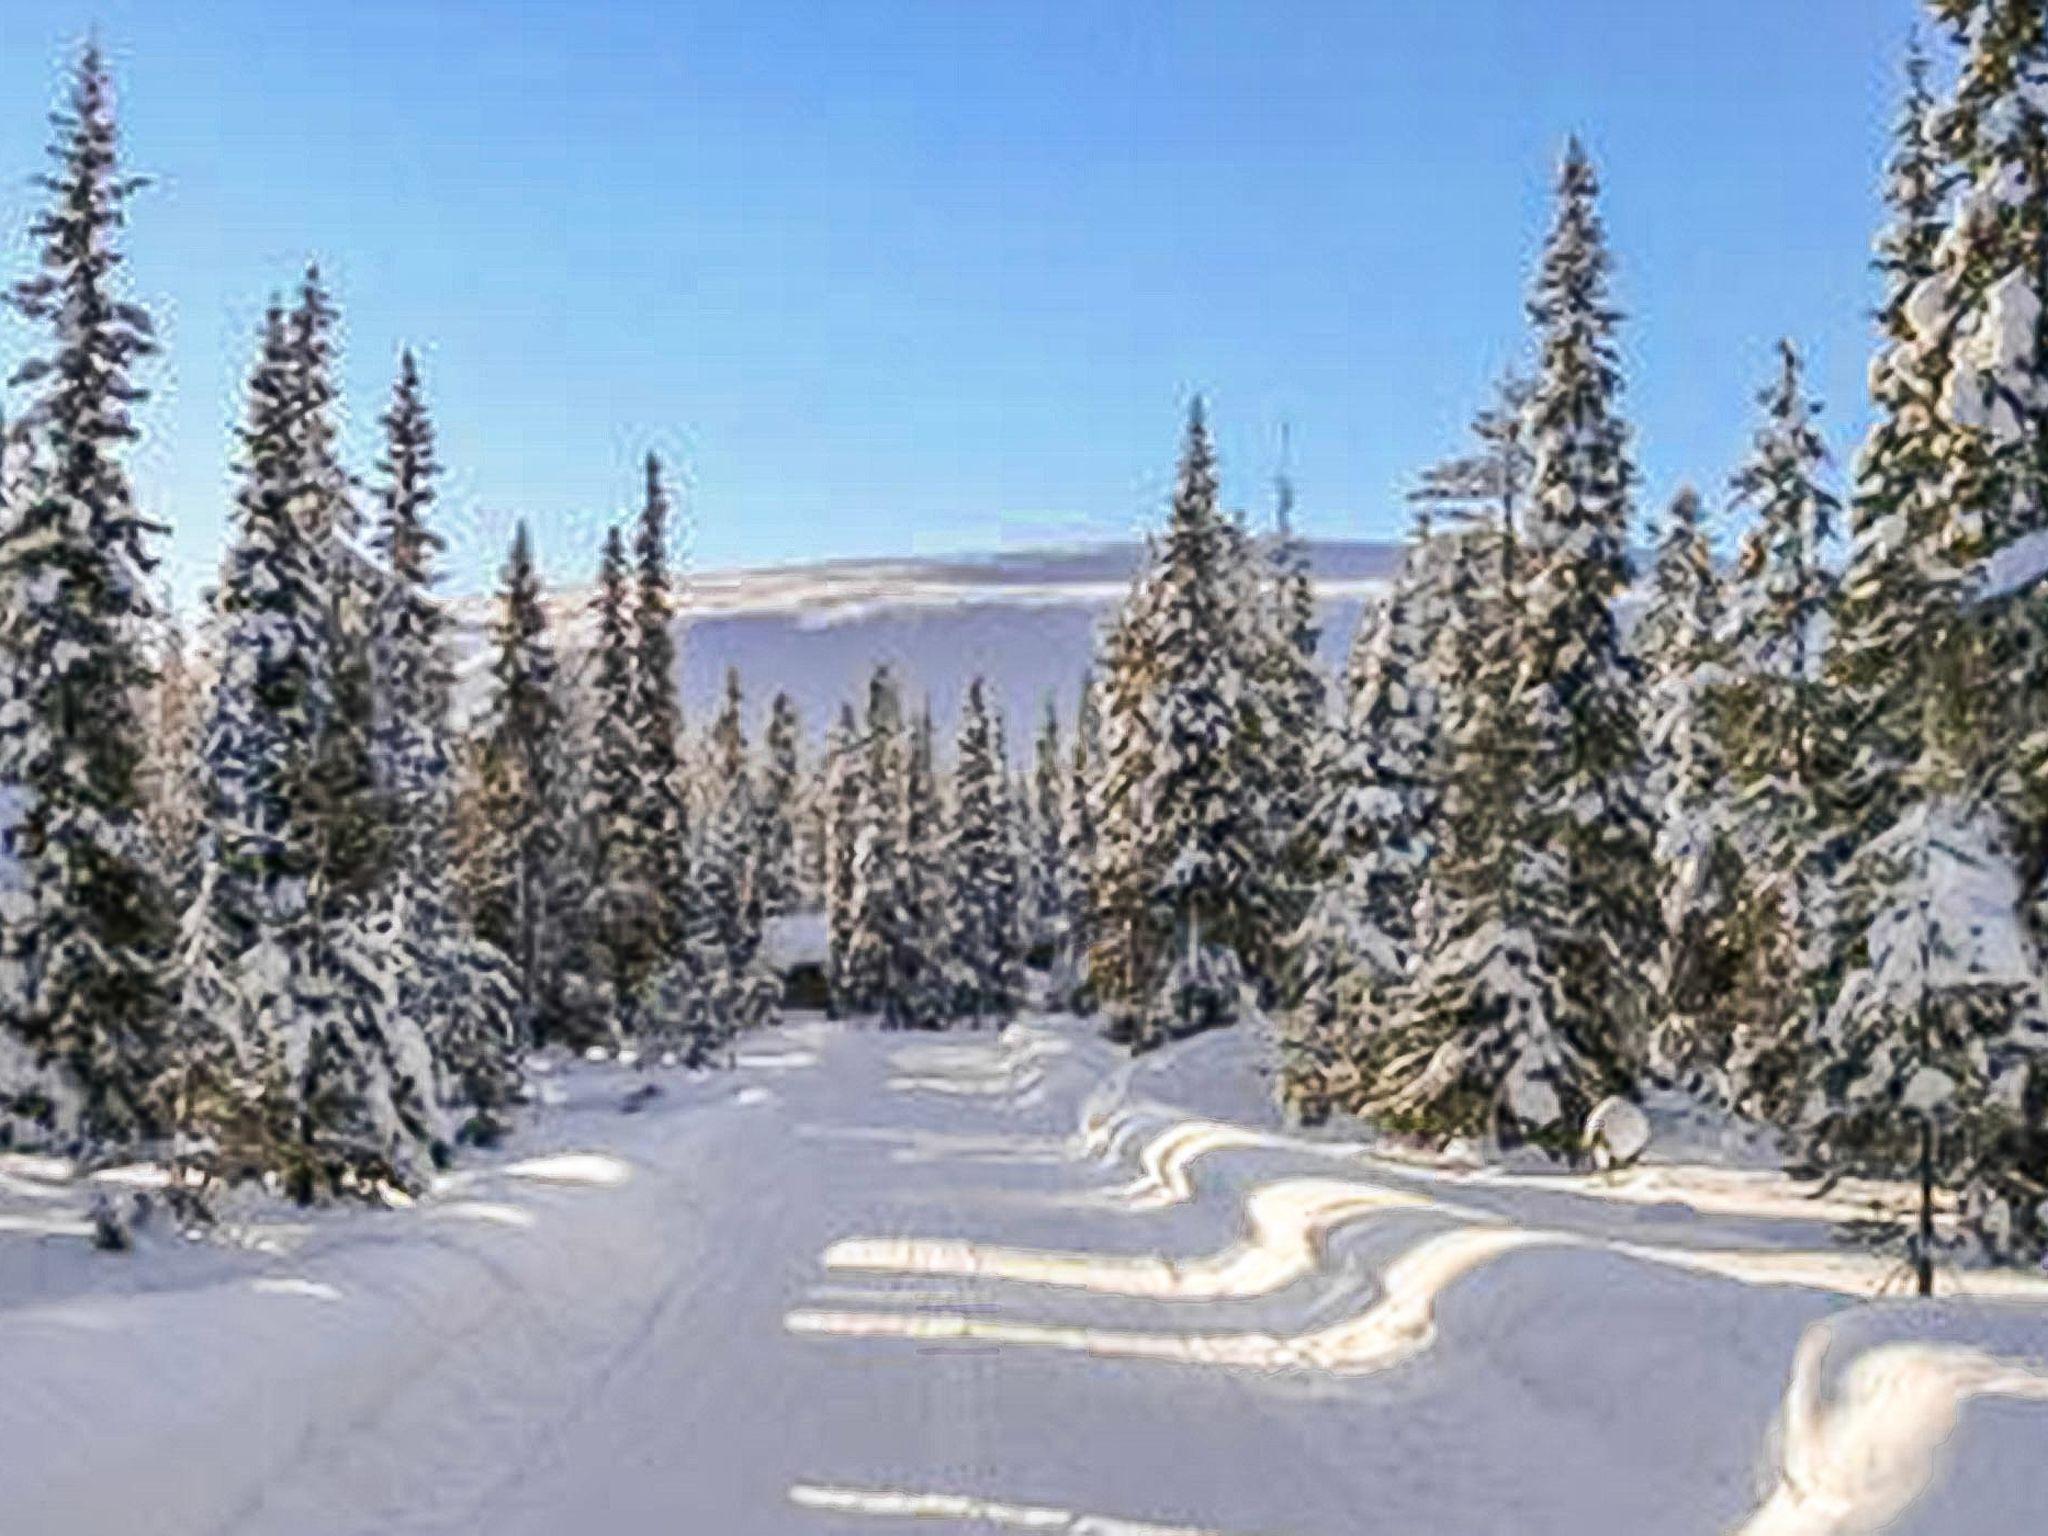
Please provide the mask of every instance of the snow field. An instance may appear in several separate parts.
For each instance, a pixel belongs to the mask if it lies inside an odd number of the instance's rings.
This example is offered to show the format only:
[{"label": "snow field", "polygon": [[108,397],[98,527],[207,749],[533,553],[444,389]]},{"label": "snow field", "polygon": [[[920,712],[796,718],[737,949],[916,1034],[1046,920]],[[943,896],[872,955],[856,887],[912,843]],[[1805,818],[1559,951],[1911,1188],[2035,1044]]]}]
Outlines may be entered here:
[{"label": "snow field", "polygon": [[[132,1255],[98,1255],[73,1234],[92,1191],[61,1165],[0,1164],[0,1213],[44,1228],[0,1232],[0,1503],[8,1532],[127,1536],[143,1508],[154,1536],[547,1536],[601,1519],[605,1535],[1019,1530],[1094,1536],[1347,1536],[1372,1527],[1460,1536],[1624,1530],[1651,1536],[1838,1536],[1887,1530],[1918,1536],[2025,1529],[2042,1506],[2048,1301],[2025,1275],[1931,1303],[1863,1301],[1872,1273],[1786,1181],[1763,1170],[1659,1163],[1609,1178],[1416,1162],[1355,1141],[1286,1132],[1261,1111],[1255,1038],[1194,1040],[1131,1063],[1076,1021],[1033,1018],[1009,1031],[931,1038],[799,1021],[751,1041],[735,1074],[643,1073],[608,1062],[554,1065],[551,1094],[503,1152],[441,1179],[411,1210],[300,1212],[250,1203],[233,1244],[187,1243],[146,1226]],[[888,1086],[907,1077],[986,1085],[975,1094]],[[648,1081],[664,1090],[632,1116],[618,1106]]]}]

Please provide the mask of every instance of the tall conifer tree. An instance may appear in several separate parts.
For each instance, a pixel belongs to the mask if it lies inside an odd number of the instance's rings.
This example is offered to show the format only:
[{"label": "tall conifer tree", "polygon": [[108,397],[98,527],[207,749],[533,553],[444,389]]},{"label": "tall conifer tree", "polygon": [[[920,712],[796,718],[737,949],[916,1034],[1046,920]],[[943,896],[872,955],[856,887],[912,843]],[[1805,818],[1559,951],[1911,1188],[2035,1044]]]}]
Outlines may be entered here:
[{"label": "tall conifer tree", "polygon": [[1641,980],[1655,937],[1651,822],[1643,791],[1644,762],[1636,714],[1640,672],[1622,646],[1614,604],[1631,577],[1627,546],[1635,472],[1628,456],[1628,430],[1617,409],[1621,383],[1609,282],[1611,261],[1597,207],[1598,177],[1576,139],[1568,146],[1558,180],[1556,213],[1529,308],[1541,355],[1526,411],[1530,475],[1526,522],[1527,578],[1522,610],[1521,712],[1544,732],[1531,758],[1532,842],[1559,861],[1565,904],[1558,927],[1536,939],[1547,951],[1542,964],[1565,987],[1564,1025],[1579,1051],[1617,1082],[1638,1052],[1647,1004]]},{"label": "tall conifer tree", "polygon": [[690,829],[681,768],[681,723],[674,631],[675,604],[670,566],[670,501],[656,454],[646,457],[644,493],[635,538],[636,583],[633,611],[634,705],[631,718],[640,746],[639,788],[640,812],[645,821],[645,847],[664,951],[674,957],[697,919],[689,868]]},{"label": "tall conifer tree", "polygon": [[974,1019],[1009,1017],[1019,1002],[1020,925],[1018,863],[1011,828],[1010,788],[1000,720],[989,707],[984,681],[978,676],[970,683],[962,711],[955,761],[954,804],[948,849],[953,923],[952,958],[960,970],[962,1011]]},{"label": "tall conifer tree", "polygon": [[590,1016],[577,830],[584,810],[577,802],[563,687],[527,526],[519,523],[502,575],[492,627],[491,677],[474,754],[474,830],[463,860],[470,912],[479,933],[511,961],[526,1041],[581,1043],[597,1023]]},{"label": "tall conifer tree", "polygon": [[53,116],[52,169],[37,180],[49,201],[30,226],[39,268],[9,294],[14,309],[46,332],[45,349],[18,368],[12,382],[35,387],[25,426],[35,445],[0,532],[0,793],[0,846],[15,870],[0,901],[0,1135],[119,1143],[163,1129],[151,1081],[162,1065],[168,1006],[159,969],[170,937],[168,893],[150,859],[141,824],[139,700],[152,679],[144,639],[155,609],[148,585],[154,528],[137,508],[122,459],[137,434],[130,409],[142,395],[132,369],[155,349],[148,313],[125,297],[118,240],[138,181],[121,171],[110,80],[96,44],[79,57],[66,105]]},{"label": "tall conifer tree", "polygon": [[1824,703],[1819,654],[1836,581],[1827,555],[1839,506],[1821,481],[1827,453],[1813,422],[1816,407],[1805,396],[1798,353],[1781,342],[1778,377],[1758,398],[1767,416],[1750,458],[1733,478],[1737,504],[1753,514],[1730,592],[1725,641],[1733,677],[1724,690],[1733,795],[1731,831],[1746,873],[1735,917],[1739,960],[1736,1037],[1731,1063],[1743,1103],[1781,1118],[1791,1112],[1798,1057],[1808,1048],[1824,992],[1830,895],[1824,792],[1826,764],[1841,756],[1830,740],[1834,716]]}]

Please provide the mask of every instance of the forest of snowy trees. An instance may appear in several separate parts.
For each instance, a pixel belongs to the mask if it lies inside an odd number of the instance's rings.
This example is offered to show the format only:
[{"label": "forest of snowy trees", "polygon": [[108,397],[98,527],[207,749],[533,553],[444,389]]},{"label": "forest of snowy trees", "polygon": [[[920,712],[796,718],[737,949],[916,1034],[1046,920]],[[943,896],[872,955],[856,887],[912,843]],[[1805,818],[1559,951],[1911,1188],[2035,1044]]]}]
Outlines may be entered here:
[{"label": "forest of snowy trees", "polygon": [[1269,532],[1224,506],[1203,404],[1190,409],[1170,509],[1086,676],[1019,741],[979,683],[945,743],[914,680],[885,665],[832,722],[802,722],[785,694],[757,713],[734,675],[715,719],[685,723],[675,687],[681,584],[666,468],[650,454],[633,513],[604,535],[587,612],[552,601],[523,527],[504,561],[480,684],[458,699],[435,527],[438,466],[424,380],[402,355],[367,474],[340,460],[334,305],[315,267],[266,312],[247,379],[229,546],[189,636],[153,584],[153,540],[125,470],[153,334],[118,253],[129,201],[102,59],[87,49],[56,127],[35,271],[12,296],[43,337],[0,451],[0,1136],[97,1155],[159,1148],[195,1188],[257,1177],[300,1199],[402,1190],[518,1113],[526,1053],[549,1046],[701,1068],[783,1006],[770,925],[820,921],[828,1010],[902,1029],[1001,1021],[1028,1007],[1091,1013],[1132,1049],[1259,1017],[1278,1021],[1287,1103],[1307,1122],[1352,1115],[1391,1133],[1572,1152],[1600,1100],[1670,1088],[1776,1129],[1796,1162],[1825,1174],[1928,1174],[1955,1195],[1973,1241],[1998,1258],[2048,1246],[2048,601],[2048,26],[2034,0],[1930,0],[1950,52],[1910,60],[1886,189],[1871,430],[1844,473],[1832,466],[1793,341],[1759,360],[1754,448],[1717,491],[1681,490],[1651,516],[1632,461],[1597,172],[1571,144],[1530,298],[1526,365],[1477,414],[1466,450],[1418,476],[1406,558],[1334,678],[1320,669],[1314,589],[1283,479]]}]

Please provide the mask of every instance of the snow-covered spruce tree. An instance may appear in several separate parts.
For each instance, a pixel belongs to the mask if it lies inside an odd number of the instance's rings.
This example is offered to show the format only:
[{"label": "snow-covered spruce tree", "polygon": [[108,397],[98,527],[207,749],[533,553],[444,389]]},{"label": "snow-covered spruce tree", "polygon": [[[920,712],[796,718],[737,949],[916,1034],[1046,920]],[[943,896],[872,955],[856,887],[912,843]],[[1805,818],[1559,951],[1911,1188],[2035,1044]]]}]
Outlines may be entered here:
[{"label": "snow-covered spruce tree", "polygon": [[760,947],[760,910],[754,877],[754,775],[748,760],[748,739],[745,735],[745,700],[737,668],[726,668],[724,697],[712,722],[700,803],[704,820],[696,846],[702,865],[696,869],[696,923],[691,938],[704,962],[716,969],[728,969]]},{"label": "snow-covered spruce tree", "polygon": [[682,741],[669,541],[670,503],[658,457],[650,452],[645,460],[645,485],[634,545],[636,576],[633,612],[633,728],[640,744],[639,811],[645,822],[645,844],[664,953],[677,956],[696,919],[689,862],[690,832],[681,760]]},{"label": "snow-covered spruce tree", "polygon": [[155,676],[147,694],[141,762],[138,767],[144,835],[157,876],[176,901],[190,901],[197,880],[197,855],[204,815],[199,756],[205,697],[209,686],[183,628],[166,603],[154,633]]},{"label": "snow-covered spruce tree", "polygon": [[1096,989],[1111,1009],[1110,1032],[1143,1047],[1171,1035],[1234,1022],[1244,1004],[1246,953],[1260,954],[1275,944],[1268,893],[1271,827],[1257,763],[1261,692],[1252,673],[1249,540],[1218,508],[1214,456],[1199,400],[1192,405],[1170,518],[1104,648],[1105,765],[1098,816]]},{"label": "snow-covered spruce tree", "polygon": [[694,864],[698,916],[692,941],[694,970],[700,979],[702,1013],[686,1044],[686,1057],[691,1065],[703,1065],[739,1031],[767,1022],[779,1000],[780,986],[761,961],[762,913],[757,842],[760,823],[744,726],[742,687],[737,669],[728,669],[724,702],[713,726],[703,817]]},{"label": "snow-covered spruce tree", "polygon": [[1537,752],[1552,751],[1564,731],[1553,696],[1528,666],[1517,541],[1511,528],[1495,522],[1452,535],[1440,592],[1444,615],[1430,664],[1439,688],[1439,805],[1423,903],[1429,914],[1427,944],[1372,1048],[1373,1082],[1358,1107],[1392,1129],[1431,1136],[1490,1135],[1506,1146],[1529,1141],[1555,1150],[1571,1145],[1587,1111],[1613,1085],[1613,1070],[1579,1043],[1564,975],[1571,906],[1567,860],[1556,839],[1545,840]]},{"label": "snow-covered spruce tree", "polygon": [[388,873],[395,819],[382,797],[375,763],[375,659],[372,653],[372,629],[383,580],[362,543],[361,517],[350,478],[339,457],[340,411],[335,307],[315,264],[308,264],[287,322],[288,378],[292,401],[288,424],[299,465],[295,507],[306,531],[316,579],[329,605],[329,703],[322,716],[319,748],[315,761],[315,812],[321,827],[320,879],[336,899],[361,905],[372,897]]},{"label": "snow-covered spruce tree", "polygon": [[[1908,58],[1905,93],[1884,184],[1889,221],[1875,244],[1884,293],[1877,314],[1882,336],[1869,373],[1874,418],[1855,462],[1848,516],[1848,549],[1831,618],[1823,667],[1825,699],[1836,720],[1827,738],[1839,756],[1823,764],[1829,842],[1838,857],[1881,833],[1895,819],[1920,736],[1926,637],[1932,634],[1948,573],[1936,409],[1948,338],[1921,335],[1914,324],[1914,298],[1931,275],[1954,175],[1930,137],[1935,117],[1926,58],[1916,42]],[[1856,941],[1845,933],[1835,947]]]},{"label": "snow-covered spruce tree", "polygon": [[1423,677],[1430,638],[1415,623],[1429,553],[1426,538],[1416,539],[1381,605],[1370,615],[1342,717],[1327,728],[1318,757],[1314,799],[1303,822],[1301,857],[1314,891],[1307,913],[1289,940],[1296,998],[1285,1032],[1283,1094],[1296,1113],[1310,1122],[1321,1120],[1338,1100],[1354,1108],[1364,1088],[1370,1034],[1385,1022],[1388,1001],[1410,971],[1416,938],[1415,915],[1427,854],[1424,820],[1435,746],[1431,696]]},{"label": "snow-covered spruce tree", "polygon": [[[1935,135],[1960,184],[1953,215],[1933,253],[1931,274],[1912,295],[1915,326],[1947,371],[1938,383],[1934,448],[1939,501],[1949,514],[1942,543],[1954,563],[1987,572],[2038,563],[2048,535],[2048,16],[2024,0],[1934,0],[1932,10],[1951,30],[1964,53],[1953,95],[1937,119]],[[2039,601],[1999,601],[1974,607],[1965,680],[1976,705],[1970,773],[1993,776],[2013,823],[2038,933],[2048,934],[2048,620]]]},{"label": "snow-covered spruce tree", "polygon": [[461,861],[466,904],[477,933],[510,960],[522,1040],[531,1043],[587,1044],[604,1031],[588,971],[578,828],[581,820],[565,695],[527,525],[517,527],[500,583],[492,626],[490,683],[472,753],[469,829]]},{"label": "snow-covered spruce tree", "polygon": [[827,738],[820,797],[823,824],[821,840],[825,859],[824,898],[828,936],[828,1006],[835,1017],[859,1011],[863,1000],[855,994],[849,962],[858,911],[856,865],[860,809],[868,794],[865,786],[867,753],[851,704],[846,704]]},{"label": "snow-covered spruce tree", "polygon": [[1720,662],[1723,594],[1699,495],[1688,485],[1675,495],[1657,538],[1650,597],[1633,639],[1647,671],[1643,731],[1649,758],[1649,797],[1657,818],[1655,853],[1660,934],[1650,981],[1662,1003],[1647,1040],[1646,1056],[1651,1072],[1668,1081],[1711,1085],[1718,1097],[1727,1098],[1728,1003],[1737,965],[1731,924],[1742,875],[1728,827],[1728,782],[1716,712],[1717,697],[1727,675]]},{"label": "snow-covered spruce tree", "polygon": [[393,975],[401,951],[389,927],[326,875],[333,844],[321,759],[334,699],[334,605],[322,582],[331,565],[317,546],[309,505],[328,491],[303,449],[305,396],[289,319],[273,304],[250,383],[233,538],[213,601],[221,656],[203,754],[208,813],[199,895],[185,918],[180,970],[183,986],[176,1102],[178,1122],[199,1134],[185,1155],[218,1178],[270,1176],[298,1200],[414,1184],[422,1174],[422,1154],[440,1131],[432,1051],[420,1027],[397,1008]]},{"label": "snow-covered spruce tree", "polygon": [[609,992],[613,1034],[629,1034],[640,1027],[647,985],[659,963],[672,951],[659,894],[653,841],[659,829],[649,818],[644,783],[647,755],[640,737],[635,639],[629,607],[629,575],[622,536],[614,525],[603,543],[595,604],[596,642],[589,667],[593,734],[582,813],[591,838],[591,888],[587,899],[592,949]]},{"label": "snow-covered spruce tree", "polygon": [[374,666],[372,762],[378,795],[391,816],[386,849],[387,878],[374,899],[387,906],[400,951],[396,980],[396,1007],[424,1028],[436,1056],[444,1105],[463,1118],[457,1139],[487,1145],[502,1133],[501,1116],[518,1089],[516,996],[508,953],[481,939],[459,910],[453,867],[456,844],[448,618],[432,591],[441,539],[429,523],[438,471],[432,427],[413,354],[404,351],[390,406],[381,418],[385,439],[372,544],[383,565],[370,616],[369,651]]},{"label": "snow-covered spruce tree", "polygon": [[901,824],[904,959],[895,988],[894,1019],[905,1027],[937,1028],[962,1010],[974,979],[956,951],[956,880],[936,757],[936,730],[928,702],[911,724],[906,751]]},{"label": "snow-covered spruce tree", "polygon": [[1622,645],[1614,604],[1629,580],[1630,495],[1635,477],[1616,400],[1621,386],[1608,288],[1610,260],[1596,206],[1597,178],[1584,150],[1573,140],[1558,177],[1558,208],[1530,305],[1541,357],[1526,410],[1526,443],[1531,462],[1525,532],[1527,582],[1519,597],[1523,710],[1541,729],[1532,757],[1530,844],[1557,862],[1564,885],[1563,921],[1540,965],[1564,987],[1563,1031],[1610,1085],[1627,1082],[1639,1057],[1647,1001],[1642,981],[1656,936],[1652,825],[1643,787],[1644,761],[1636,714],[1640,672]]},{"label": "snow-covered spruce tree", "polygon": [[[1318,884],[1301,830],[1317,796],[1315,751],[1328,726],[1324,676],[1316,655],[1320,637],[1308,553],[1292,526],[1296,489],[1285,472],[1277,477],[1274,530],[1265,554],[1263,624],[1251,639],[1261,658],[1255,673],[1261,681],[1263,748],[1255,757],[1264,774],[1270,855],[1268,885],[1274,910],[1268,929],[1271,940],[1283,941],[1307,913]],[[1285,979],[1290,969],[1282,944],[1267,943],[1255,962],[1272,979]]]},{"label": "snow-covered spruce tree", "polygon": [[[1843,876],[1845,921],[1862,931],[1857,957],[1818,1032],[1821,1050],[1810,1057],[1798,1123],[1816,1160],[1834,1170],[1920,1176],[1921,1218],[1910,1245],[1919,1264],[1923,1294],[1931,1284],[1934,1191],[1954,1191],[1965,1231],[1993,1258],[2036,1258],[2048,1249],[2048,1000],[2041,952],[2027,921],[2021,872],[2005,812],[1969,776],[1974,710],[1960,691],[1930,694],[1921,759],[1909,775],[1904,810],[1893,824],[1858,850]],[[1959,612],[1937,640],[1936,677],[1951,685],[1963,675],[1970,629]]]},{"label": "snow-covered spruce tree", "polygon": [[1749,459],[1732,478],[1737,506],[1753,516],[1730,589],[1723,636],[1731,679],[1721,691],[1732,789],[1729,830],[1744,873],[1732,921],[1737,964],[1733,997],[1734,1036],[1728,1060],[1739,1104],[1780,1121],[1793,1113],[1800,1057],[1809,1047],[1823,997],[1830,917],[1824,790],[1826,762],[1839,760],[1820,672],[1821,644],[1836,579],[1827,558],[1839,504],[1822,482],[1827,451],[1813,423],[1816,408],[1804,395],[1798,355],[1789,342],[1780,344],[1779,376],[1759,397],[1766,414]]},{"label": "snow-covered spruce tree", "polygon": [[136,181],[120,170],[109,77],[96,45],[81,54],[65,108],[53,115],[52,170],[38,180],[49,201],[30,227],[39,269],[10,292],[14,309],[46,332],[45,349],[17,368],[12,380],[35,390],[23,426],[33,436],[34,460],[11,489],[0,544],[0,842],[9,872],[0,893],[0,1142],[87,1145],[132,1141],[165,1128],[153,1082],[163,1066],[168,1009],[160,968],[172,934],[169,901],[141,826],[139,700],[152,680],[145,642],[154,607],[149,588],[151,525],[137,508],[122,460],[135,434],[133,365],[154,350],[148,314],[124,297],[118,237]]},{"label": "snow-covered spruce tree", "polygon": [[[1454,648],[1447,646],[1449,569],[1461,542],[1485,541],[1487,525],[1512,533],[1524,516],[1532,466],[1527,440],[1526,407],[1532,385],[1512,371],[1497,381],[1491,401],[1472,418],[1473,450],[1427,467],[1409,497],[1416,519],[1403,570],[1408,623],[1420,638],[1419,666],[1412,671],[1413,709],[1425,771],[1411,796],[1413,823],[1425,863],[1434,850],[1435,819],[1442,795],[1441,693],[1460,680],[1454,670],[1439,678],[1441,667],[1452,665]],[[1359,693],[1373,633],[1371,625],[1360,625],[1343,672],[1343,697],[1348,701]],[[1432,918],[1427,881],[1423,881],[1414,915],[1414,945],[1419,949],[1430,942]]]},{"label": "snow-covered spruce tree", "polygon": [[1030,776],[1023,797],[1029,809],[1027,835],[1019,846],[1026,954],[1035,962],[1050,963],[1062,944],[1068,924],[1060,876],[1062,824],[1068,763],[1056,706],[1049,696],[1035,743]]},{"label": "snow-covered spruce tree", "polygon": [[914,920],[916,903],[909,885],[903,836],[909,744],[897,683],[888,666],[880,666],[872,676],[859,751],[865,756],[852,821],[851,886],[843,965],[844,1004],[854,1012],[879,1012],[888,1028],[927,1023],[907,1011],[917,992],[921,935]]},{"label": "snow-covered spruce tree", "polygon": [[1086,955],[1086,990],[1105,1009],[1105,1034],[1114,1041],[1136,1045],[1144,1035],[1149,978],[1144,968],[1155,930],[1141,839],[1145,791],[1153,771],[1157,740],[1146,688],[1152,672],[1148,615],[1154,592],[1146,577],[1157,551],[1149,546],[1125,600],[1102,635],[1092,693],[1097,702],[1101,750],[1098,770],[1090,779],[1089,812],[1092,852],[1089,874],[1089,945]]},{"label": "snow-covered spruce tree", "polygon": [[785,915],[802,906],[798,840],[805,780],[801,760],[801,727],[796,705],[788,693],[778,691],[773,700],[766,732],[757,802],[756,850],[758,893],[764,918]]},{"label": "snow-covered spruce tree", "polygon": [[1087,958],[1092,941],[1094,903],[1091,880],[1096,848],[1093,793],[1101,771],[1101,732],[1092,676],[1084,675],[1078,693],[1071,755],[1063,785],[1058,827],[1058,860],[1055,877],[1062,928],[1053,958],[1052,995],[1055,1004],[1081,1013],[1093,1005],[1087,978]]},{"label": "snow-covered spruce tree", "polygon": [[[1310,771],[1306,753],[1322,720],[1321,677],[1301,654],[1298,635],[1282,621],[1285,615],[1277,596],[1280,585],[1266,551],[1250,533],[1242,512],[1220,518],[1221,571],[1229,658],[1224,671],[1238,680],[1231,741],[1242,799],[1262,855],[1244,867],[1237,891],[1240,938],[1234,949],[1235,964],[1260,1002],[1278,1001],[1285,972],[1285,941],[1306,899],[1306,881],[1294,862],[1300,811]],[[1307,711],[1302,701],[1306,689],[1317,689],[1314,711]],[[1308,732],[1296,728],[1296,718],[1310,721]]]},{"label": "snow-covered spruce tree", "polygon": [[960,971],[959,1013],[977,1022],[987,1018],[1005,1019],[1014,1013],[1020,1000],[1021,923],[1017,856],[1013,840],[1009,778],[1000,720],[991,712],[982,678],[971,680],[961,713],[954,768],[954,796],[947,848],[951,884],[952,932],[951,958]]}]

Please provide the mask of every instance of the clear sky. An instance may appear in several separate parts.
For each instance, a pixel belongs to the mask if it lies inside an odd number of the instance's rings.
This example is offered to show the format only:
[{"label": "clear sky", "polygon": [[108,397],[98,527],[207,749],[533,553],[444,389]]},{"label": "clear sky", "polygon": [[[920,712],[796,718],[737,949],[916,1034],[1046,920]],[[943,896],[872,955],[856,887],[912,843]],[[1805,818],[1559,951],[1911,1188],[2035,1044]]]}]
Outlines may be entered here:
[{"label": "clear sky", "polygon": [[[1262,506],[1287,422],[1305,527],[1319,536],[1390,536],[1411,471],[1458,442],[1465,418],[1523,342],[1522,299],[1563,137],[1584,134],[1604,176],[1646,500],[1691,476],[1717,494],[1746,441],[1773,338],[1788,332],[1808,348],[1840,455],[1860,428],[1877,182],[1913,0],[844,0],[210,1],[0,0],[0,214],[12,273],[61,64],[95,24],[115,61],[130,162],[156,180],[133,208],[131,276],[167,334],[137,474],[149,504],[175,524],[173,564],[188,585],[213,567],[241,376],[264,300],[317,254],[343,305],[352,444],[365,467],[398,344],[419,346],[440,426],[466,587],[517,512],[532,516],[553,573],[580,578],[603,520],[631,503],[636,457],[651,443],[678,457],[703,564],[969,549],[1126,534],[1161,510],[1187,393],[1210,395],[1232,499]],[[25,338],[7,321],[0,359]]]}]

